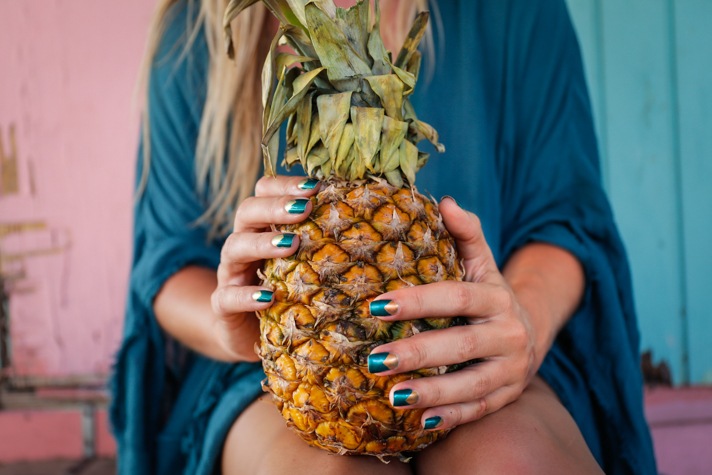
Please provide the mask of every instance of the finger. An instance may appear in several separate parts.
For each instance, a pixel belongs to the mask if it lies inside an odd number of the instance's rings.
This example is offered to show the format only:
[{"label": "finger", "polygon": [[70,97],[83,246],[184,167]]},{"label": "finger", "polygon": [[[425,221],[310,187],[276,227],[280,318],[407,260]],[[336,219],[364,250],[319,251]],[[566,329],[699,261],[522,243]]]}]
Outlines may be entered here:
[{"label": "finger", "polygon": [[514,387],[518,384],[514,376],[506,371],[500,371],[502,366],[494,362],[487,361],[476,365],[470,366],[458,371],[438,376],[414,379],[397,384],[392,389],[389,396],[393,406],[397,408],[429,408],[469,402],[475,400],[484,399],[493,393],[504,387]]},{"label": "finger", "polygon": [[222,318],[228,318],[233,315],[245,313],[250,313],[265,309],[270,306],[273,300],[273,292],[263,287],[253,286],[246,286],[226,285],[220,287],[214,291],[211,297],[211,304],[214,313]]},{"label": "finger", "polygon": [[[482,324],[459,326],[438,330],[427,331],[374,348],[368,358],[368,368],[370,372],[385,375],[407,372],[427,368],[434,368],[482,359],[491,359],[528,354],[529,339],[525,328],[515,320],[507,320],[494,323],[486,322]],[[522,374],[526,375],[531,362],[521,357],[521,363],[507,370],[511,375]]]},{"label": "finger", "polygon": [[238,208],[235,216],[234,227],[234,232],[253,232],[263,230],[273,224],[293,224],[301,222],[311,213],[313,206],[308,198],[290,195],[278,197],[251,197],[244,200]]},{"label": "finger", "polygon": [[268,232],[256,233],[243,232],[241,233],[233,233],[229,235],[224,244],[221,253],[221,263],[226,264],[228,268],[234,264],[248,264],[257,261],[273,258],[287,257],[291,255],[295,252],[299,244],[299,236],[293,233]]},{"label": "finger", "polygon": [[319,190],[321,186],[320,181],[305,177],[277,176],[264,176],[257,181],[255,188],[255,196],[259,197],[293,195],[306,197],[315,195]]},{"label": "finger", "polygon": [[445,225],[448,230],[455,240],[459,255],[465,262],[467,270],[478,270],[473,280],[478,281],[489,272],[497,271],[497,266],[490,248],[485,238],[479,218],[474,214],[461,208],[453,198],[446,196],[440,201],[439,208]]},{"label": "finger", "polygon": [[521,392],[515,388],[510,386],[506,386],[496,390],[482,398],[466,402],[441,406],[430,408],[423,412],[421,423],[426,430],[446,430],[470,422],[478,420],[500,409],[516,399]]},{"label": "finger", "polygon": [[429,284],[400,289],[380,295],[369,304],[371,315],[387,320],[401,320],[438,317],[479,317],[484,318],[506,312],[513,303],[513,296],[510,290],[505,286],[486,283],[477,283],[453,281],[442,281]]}]

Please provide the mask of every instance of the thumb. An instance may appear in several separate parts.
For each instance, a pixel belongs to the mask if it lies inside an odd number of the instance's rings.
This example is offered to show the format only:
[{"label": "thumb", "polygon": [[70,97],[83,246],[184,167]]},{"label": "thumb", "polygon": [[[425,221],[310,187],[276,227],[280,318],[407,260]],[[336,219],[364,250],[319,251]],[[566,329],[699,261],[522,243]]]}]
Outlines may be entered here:
[{"label": "thumb", "polygon": [[468,275],[480,275],[485,271],[497,269],[491,250],[485,238],[479,218],[474,214],[461,208],[452,197],[446,196],[439,202],[439,207],[445,226],[455,240],[460,258],[464,260],[466,270]]}]

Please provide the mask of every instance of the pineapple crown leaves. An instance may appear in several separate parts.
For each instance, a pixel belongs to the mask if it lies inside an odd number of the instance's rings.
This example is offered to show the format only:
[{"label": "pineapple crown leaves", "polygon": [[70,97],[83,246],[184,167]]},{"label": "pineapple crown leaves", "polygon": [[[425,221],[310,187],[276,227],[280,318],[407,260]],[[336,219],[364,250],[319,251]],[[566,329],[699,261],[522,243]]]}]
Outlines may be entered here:
[{"label": "pineapple crown leaves", "polygon": [[[409,98],[415,88],[421,63],[421,55],[417,48],[426,30],[429,13],[423,12],[418,15],[395,61],[385,47],[380,34],[380,8],[376,0],[373,20],[368,0],[359,0],[357,4],[347,9],[337,8],[331,0],[231,0],[225,13],[224,23],[228,54],[233,55],[230,22],[245,9],[261,1],[279,21],[280,28],[271,45],[262,73],[263,131],[262,148],[266,174],[274,174],[279,146],[278,130],[283,122],[287,121],[285,164],[289,167],[299,162],[309,176],[321,179],[332,177],[352,181],[362,179],[369,175],[384,176],[393,186],[404,187],[404,178],[411,186],[415,180],[415,173],[427,162],[428,154],[419,151],[416,144],[426,138],[440,152],[445,151],[434,128],[418,119]],[[285,44],[291,48],[290,53],[279,47]]]}]

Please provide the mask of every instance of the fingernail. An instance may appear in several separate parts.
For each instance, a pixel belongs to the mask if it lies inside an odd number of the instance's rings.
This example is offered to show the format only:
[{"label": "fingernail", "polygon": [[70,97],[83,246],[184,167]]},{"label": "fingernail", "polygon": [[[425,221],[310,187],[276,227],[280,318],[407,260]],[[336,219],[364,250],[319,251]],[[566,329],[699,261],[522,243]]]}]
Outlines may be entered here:
[{"label": "fingernail", "polygon": [[442,422],[442,418],[438,416],[432,416],[434,417],[427,418],[424,422],[423,428],[426,430],[430,430],[434,429],[439,426]]},{"label": "fingernail", "polygon": [[369,309],[372,316],[381,317],[390,316],[394,314],[398,311],[398,304],[389,300],[378,300],[376,301],[372,301],[369,305]]},{"label": "fingernail", "polygon": [[299,189],[304,190],[311,190],[315,188],[319,183],[319,180],[314,179],[312,178],[308,178],[301,182],[297,185]]},{"label": "fingernail", "polygon": [[273,297],[273,293],[272,291],[264,290],[255,291],[252,295],[253,300],[257,301],[262,303],[271,302]]},{"label": "fingernail", "polygon": [[400,390],[396,390],[393,394],[393,406],[398,407],[416,404],[418,401],[419,397],[417,393],[410,389],[404,389]]},{"label": "fingernail", "polygon": [[458,203],[456,199],[449,195],[444,195],[441,199],[440,201],[442,202],[443,200],[448,199],[452,200],[458,207],[461,207],[459,203]]},{"label": "fingernail", "polygon": [[307,205],[309,201],[308,199],[298,199],[290,201],[286,204],[285,209],[288,213],[293,214],[300,214],[305,212]]},{"label": "fingernail", "polygon": [[282,234],[276,236],[272,238],[271,242],[273,246],[280,248],[288,248],[292,246],[294,240],[295,234]]},{"label": "fingernail", "polygon": [[383,372],[391,369],[395,369],[398,365],[398,358],[396,355],[384,352],[382,353],[375,353],[368,356],[368,371],[373,374]]}]

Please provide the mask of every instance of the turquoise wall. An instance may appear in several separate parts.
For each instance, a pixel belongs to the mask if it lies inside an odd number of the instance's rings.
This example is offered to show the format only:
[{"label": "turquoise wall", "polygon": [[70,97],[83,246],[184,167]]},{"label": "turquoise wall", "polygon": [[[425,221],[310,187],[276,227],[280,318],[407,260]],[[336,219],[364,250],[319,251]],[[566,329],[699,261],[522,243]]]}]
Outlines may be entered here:
[{"label": "turquoise wall", "polygon": [[655,360],[665,360],[671,367],[675,384],[712,383],[712,214],[712,0],[567,0],[583,52],[601,149],[603,177],[631,260],[643,349],[652,349]]}]

